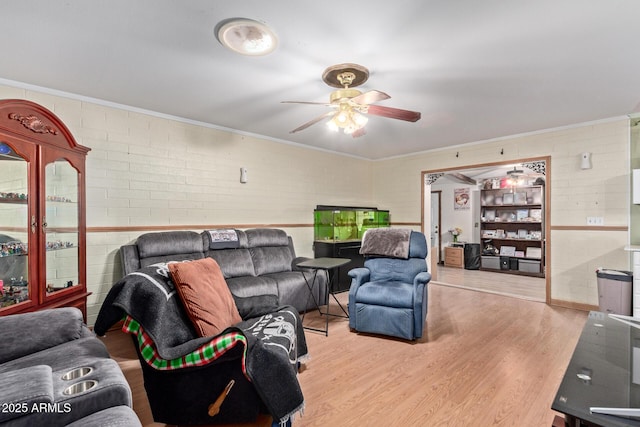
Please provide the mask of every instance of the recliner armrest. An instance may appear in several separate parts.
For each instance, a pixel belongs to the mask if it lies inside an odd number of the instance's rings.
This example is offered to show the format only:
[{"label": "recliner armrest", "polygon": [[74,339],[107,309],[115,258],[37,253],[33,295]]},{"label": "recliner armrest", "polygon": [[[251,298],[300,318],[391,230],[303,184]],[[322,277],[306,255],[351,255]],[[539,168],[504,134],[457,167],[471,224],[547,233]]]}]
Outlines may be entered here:
[{"label": "recliner armrest", "polygon": [[[83,319],[81,311],[76,308],[66,307],[6,316],[0,318],[0,363],[2,363],[70,341],[78,339],[86,335],[83,329]],[[22,331],[27,333],[20,333]]]},{"label": "recliner armrest", "polygon": [[369,269],[364,267],[359,267],[361,268],[357,268],[351,269],[348,273],[348,275],[359,285],[368,281],[369,281],[370,274],[370,270]]},{"label": "recliner armrest", "polygon": [[425,284],[429,283],[432,277],[430,273],[426,272],[422,272],[418,274],[417,274],[415,278],[414,279],[414,285]]}]

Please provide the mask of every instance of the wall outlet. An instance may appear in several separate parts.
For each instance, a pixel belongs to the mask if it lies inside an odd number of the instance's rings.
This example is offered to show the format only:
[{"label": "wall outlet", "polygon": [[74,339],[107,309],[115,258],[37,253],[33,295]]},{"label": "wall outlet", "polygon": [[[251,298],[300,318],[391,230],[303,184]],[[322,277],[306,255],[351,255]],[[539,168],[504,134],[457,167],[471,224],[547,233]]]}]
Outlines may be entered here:
[{"label": "wall outlet", "polygon": [[591,225],[598,226],[604,225],[604,218],[602,217],[587,217],[587,225]]}]

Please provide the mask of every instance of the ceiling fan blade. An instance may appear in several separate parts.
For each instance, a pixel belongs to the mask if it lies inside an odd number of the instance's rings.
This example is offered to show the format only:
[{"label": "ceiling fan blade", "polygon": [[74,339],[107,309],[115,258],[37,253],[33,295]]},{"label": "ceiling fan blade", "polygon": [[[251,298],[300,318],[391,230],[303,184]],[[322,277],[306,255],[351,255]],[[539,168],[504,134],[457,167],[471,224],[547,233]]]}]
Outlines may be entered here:
[{"label": "ceiling fan blade", "polygon": [[321,121],[326,118],[331,116],[335,114],[334,110],[327,113],[326,113],[311,120],[298,127],[297,128],[290,131],[290,133],[295,133],[299,131],[303,130]]},{"label": "ceiling fan blade", "polygon": [[370,114],[390,118],[413,122],[418,121],[421,117],[421,113],[419,112],[412,111],[389,107],[385,107],[376,105],[369,105],[366,113]]},{"label": "ceiling fan blade", "polygon": [[317,105],[332,106],[332,104],[320,102],[316,102],[300,101],[281,101],[281,103],[303,104],[313,105]]},{"label": "ceiling fan blade", "polygon": [[370,104],[391,98],[389,95],[383,92],[376,90],[372,90],[361,94],[351,99],[351,101],[360,104]]}]

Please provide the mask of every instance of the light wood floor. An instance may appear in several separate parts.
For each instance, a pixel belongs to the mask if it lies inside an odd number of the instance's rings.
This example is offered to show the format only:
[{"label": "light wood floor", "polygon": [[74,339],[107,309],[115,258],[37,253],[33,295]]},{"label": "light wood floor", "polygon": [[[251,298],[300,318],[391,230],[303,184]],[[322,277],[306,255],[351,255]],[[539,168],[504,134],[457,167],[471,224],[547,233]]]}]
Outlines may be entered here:
[{"label": "light wood floor", "polygon": [[[548,306],[542,303],[435,284],[430,284],[426,337],[413,342],[350,332],[347,319],[331,318],[329,336],[311,331],[306,333],[311,358],[299,378],[307,402],[304,415],[295,419],[294,427],[321,426],[551,426],[557,414],[550,407],[587,316],[586,312]],[[144,426],[165,426],[153,423],[142,383],[140,367],[129,337],[118,331],[108,333],[104,340],[111,354],[119,363],[132,387],[135,410]],[[316,312],[306,316],[305,323],[323,321]],[[268,426],[268,420],[263,420],[253,426]],[[347,292],[337,296],[346,303]],[[332,311],[340,310],[333,302]]]},{"label": "light wood floor", "polygon": [[442,265],[437,266],[436,278],[431,282],[438,284],[482,291],[495,294],[521,298],[533,301],[546,302],[546,282],[545,278],[527,276],[476,270],[470,270],[458,268],[446,267]]}]

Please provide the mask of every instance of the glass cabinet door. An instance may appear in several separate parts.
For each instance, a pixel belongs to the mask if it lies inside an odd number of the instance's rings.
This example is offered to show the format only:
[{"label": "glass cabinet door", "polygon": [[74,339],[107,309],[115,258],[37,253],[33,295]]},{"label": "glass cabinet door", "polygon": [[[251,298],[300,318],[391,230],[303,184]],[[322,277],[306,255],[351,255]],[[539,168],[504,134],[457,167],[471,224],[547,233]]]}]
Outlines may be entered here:
[{"label": "glass cabinet door", "polygon": [[59,291],[75,286],[79,284],[79,254],[78,250],[79,236],[78,172],[66,159],[58,159],[45,165],[45,191],[44,200],[45,206],[42,227],[45,237],[45,249],[46,259],[45,263],[46,291],[47,295],[51,295]]},{"label": "glass cabinet door", "polygon": [[31,223],[29,209],[29,162],[19,154],[6,142],[0,140],[0,310],[21,303],[28,301],[33,298],[29,283],[29,240]]}]

